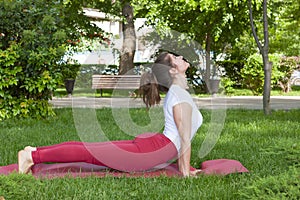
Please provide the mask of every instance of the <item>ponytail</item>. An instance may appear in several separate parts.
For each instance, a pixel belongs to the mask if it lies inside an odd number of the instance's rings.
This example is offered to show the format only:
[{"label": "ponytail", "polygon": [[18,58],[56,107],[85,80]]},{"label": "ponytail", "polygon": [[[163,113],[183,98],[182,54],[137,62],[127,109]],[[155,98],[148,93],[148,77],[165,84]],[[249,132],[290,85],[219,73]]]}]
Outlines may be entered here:
[{"label": "ponytail", "polygon": [[161,99],[159,91],[159,86],[157,80],[155,76],[152,72],[147,72],[143,73],[140,80],[139,95],[141,98],[142,96],[143,101],[146,105],[147,109],[148,108],[157,104],[159,104]]},{"label": "ponytail", "polygon": [[140,82],[139,93],[139,97],[142,97],[144,103],[146,104],[147,108],[148,108],[155,105],[155,104],[159,104],[161,99],[160,94],[160,92],[167,93],[172,83],[172,78],[169,72],[169,70],[173,67],[169,53],[165,52],[160,54],[156,60],[151,68],[151,72],[145,72],[141,77]]}]

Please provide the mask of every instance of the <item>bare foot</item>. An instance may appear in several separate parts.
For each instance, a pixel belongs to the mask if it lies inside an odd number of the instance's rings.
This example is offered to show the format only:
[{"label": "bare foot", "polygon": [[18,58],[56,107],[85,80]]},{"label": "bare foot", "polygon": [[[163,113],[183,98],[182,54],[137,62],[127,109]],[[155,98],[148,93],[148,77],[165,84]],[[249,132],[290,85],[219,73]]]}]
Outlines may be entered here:
[{"label": "bare foot", "polygon": [[26,173],[30,172],[31,167],[34,165],[31,155],[31,151],[28,151],[22,150],[18,152],[18,165],[19,173],[24,174],[28,174]]},{"label": "bare foot", "polygon": [[37,149],[36,147],[26,146],[24,149],[24,150],[29,152],[34,151],[38,150]]}]

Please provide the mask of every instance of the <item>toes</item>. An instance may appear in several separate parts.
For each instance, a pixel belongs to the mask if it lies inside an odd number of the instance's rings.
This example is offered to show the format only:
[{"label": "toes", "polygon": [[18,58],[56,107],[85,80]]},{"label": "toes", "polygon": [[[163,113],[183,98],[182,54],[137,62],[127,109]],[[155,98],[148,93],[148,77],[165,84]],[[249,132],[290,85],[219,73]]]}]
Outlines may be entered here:
[{"label": "toes", "polygon": [[27,146],[23,149],[26,151],[31,151],[29,152],[33,151],[36,151],[36,147]]}]

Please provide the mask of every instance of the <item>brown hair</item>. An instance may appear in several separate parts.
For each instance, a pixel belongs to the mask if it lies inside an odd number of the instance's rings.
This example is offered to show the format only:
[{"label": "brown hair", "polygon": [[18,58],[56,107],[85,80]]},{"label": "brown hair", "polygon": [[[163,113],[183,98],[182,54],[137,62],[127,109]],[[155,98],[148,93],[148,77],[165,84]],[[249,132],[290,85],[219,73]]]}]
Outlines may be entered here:
[{"label": "brown hair", "polygon": [[154,104],[159,104],[161,99],[160,94],[160,92],[168,92],[170,86],[171,86],[172,82],[172,78],[170,75],[169,70],[174,66],[172,66],[170,57],[169,53],[165,52],[159,55],[153,65],[150,72],[146,72],[142,74],[140,82],[139,92],[139,96],[142,97],[144,103],[146,104],[147,108],[156,105]]}]

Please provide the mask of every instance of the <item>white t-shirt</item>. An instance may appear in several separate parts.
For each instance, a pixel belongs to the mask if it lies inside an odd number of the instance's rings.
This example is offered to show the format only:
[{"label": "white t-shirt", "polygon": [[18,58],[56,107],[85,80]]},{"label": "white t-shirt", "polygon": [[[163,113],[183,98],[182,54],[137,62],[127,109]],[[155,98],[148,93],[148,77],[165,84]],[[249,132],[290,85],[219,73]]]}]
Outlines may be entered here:
[{"label": "white t-shirt", "polygon": [[173,107],[178,104],[184,102],[189,103],[192,107],[192,118],[191,137],[190,139],[192,140],[196,132],[201,125],[203,121],[203,118],[200,112],[189,93],[178,85],[171,85],[164,101],[164,107],[165,125],[164,129],[163,134],[171,140],[174,144],[179,152],[180,152],[181,145],[180,140],[180,136],[174,119],[173,112]]}]

